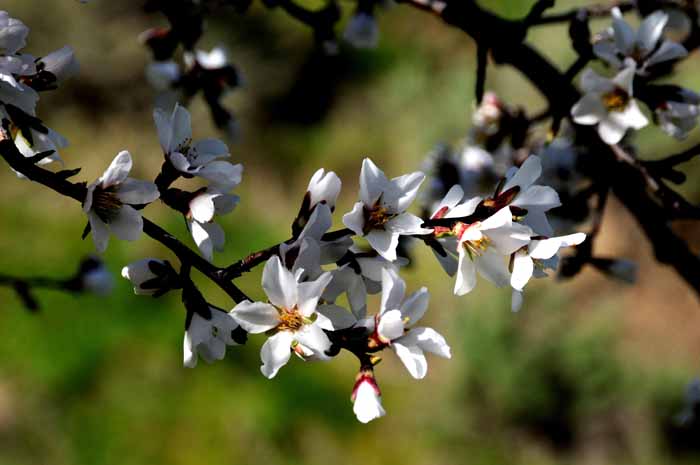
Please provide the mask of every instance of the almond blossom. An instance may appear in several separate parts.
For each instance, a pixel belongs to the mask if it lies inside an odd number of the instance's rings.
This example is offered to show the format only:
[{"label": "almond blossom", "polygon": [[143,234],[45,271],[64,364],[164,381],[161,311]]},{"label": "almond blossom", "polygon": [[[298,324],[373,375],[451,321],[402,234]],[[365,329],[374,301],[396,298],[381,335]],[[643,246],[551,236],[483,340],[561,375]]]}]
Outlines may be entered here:
[{"label": "almond blossom", "polygon": [[110,233],[116,235],[119,239],[131,241],[138,239],[143,229],[143,222],[140,212],[132,206],[149,204],[159,198],[158,188],[151,182],[138,180],[128,177],[132,167],[132,159],[130,153],[122,150],[115,158],[102,176],[88,186],[83,208],[88,217],[94,243],[99,253],[104,252],[107,247]]},{"label": "almond blossom", "polygon": [[210,363],[224,358],[227,346],[238,345],[232,336],[232,332],[239,326],[232,314],[210,306],[209,308],[210,318],[208,319],[193,311],[189,319],[183,342],[183,359],[185,367],[194,368],[197,364],[198,356]]},{"label": "almond blossom", "polygon": [[529,243],[532,231],[529,227],[512,221],[512,214],[509,207],[504,207],[485,220],[469,224],[460,223],[456,228],[458,243],[459,260],[454,291],[456,295],[463,295],[472,291],[476,284],[476,277],[477,273],[497,286],[502,287],[509,284],[510,276],[506,259],[514,252]]},{"label": "almond blossom", "polygon": [[221,140],[211,138],[202,140],[192,143],[191,117],[188,111],[180,105],[176,105],[171,115],[167,115],[162,109],[156,109],[153,114],[161,146],[167,158],[177,170],[185,175],[198,176],[209,181],[212,186],[226,192],[232,189],[241,182],[243,167],[239,164],[235,164],[219,159],[229,157],[229,151],[226,145]]},{"label": "almond blossom", "polygon": [[556,269],[558,260],[556,256],[560,249],[564,247],[568,247],[581,244],[585,240],[586,235],[582,233],[576,233],[570,235],[557,237],[538,239],[534,239],[527,245],[517,251],[513,254],[512,265],[512,274],[510,279],[510,283],[513,288],[512,303],[512,311],[518,311],[522,305],[522,292],[524,287],[533,276],[538,277],[546,277],[545,269]]},{"label": "almond blossom", "polygon": [[416,197],[419,188],[425,178],[423,172],[416,172],[388,180],[385,175],[370,159],[366,157],[363,161],[360,177],[360,201],[355,204],[352,211],[343,216],[343,223],[359,236],[365,237],[374,250],[387,260],[392,261],[397,259],[396,250],[400,235],[416,235],[429,234],[433,230],[422,228],[423,221],[418,217],[406,211]]},{"label": "almond blossom", "polygon": [[233,309],[232,314],[241,327],[250,333],[257,334],[274,330],[261,349],[262,366],[260,371],[268,378],[273,378],[282,366],[286,365],[293,350],[301,359],[323,359],[328,357],[324,354],[332,344],[316,319],[316,310],[319,299],[331,279],[330,272],[323,273],[316,281],[299,282],[294,274],[283,266],[279,257],[275,256],[267,261],[262,275],[262,285],[270,303],[243,301]]},{"label": "almond blossom", "polygon": [[372,369],[363,369],[358,375],[350,397],[353,404],[353,410],[359,422],[367,423],[375,419],[385,416],[386,412],[383,407],[381,401],[381,392],[376,381]]},{"label": "almond blossom", "polygon": [[559,196],[555,190],[549,186],[535,185],[535,181],[540,178],[542,171],[542,164],[540,158],[535,155],[530,155],[519,168],[512,167],[506,175],[506,182],[499,192],[506,192],[517,187],[518,191],[509,205],[526,211],[522,222],[533,229],[536,234],[547,236],[551,236],[553,231],[546,216],[546,212],[561,205]]},{"label": "almond blossom", "polygon": [[669,18],[667,13],[658,10],[646,17],[636,31],[625,21],[619,8],[615,7],[612,11],[613,20],[612,29],[601,34],[598,40],[594,43],[593,50],[597,56],[619,70],[626,67],[625,61],[629,59],[634,60],[637,74],[646,74],[648,68],[658,64],[685,57],[687,53],[686,49],[680,44],[669,40],[662,39],[663,32]]},{"label": "almond blossom", "polygon": [[647,125],[648,121],[633,98],[633,83],[636,67],[633,63],[618,73],[612,80],[600,76],[591,69],[584,70],[581,79],[581,86],[585,94],[572,108],[571,114],[575,123],[583,125],[597,125],[598,134],[604,142],[611,145],[620,142],[629,128],[638,130]]},{"label": "almond blossom", "polygon": [[214,222],[214,216],[227,214],[233,210],[240,200],[238,196],[221,192],[215,188],[209,187],[195,196],[189,203],[190,208],[187,217],[188,227],[193,238],[203,256],[209,261],[213,261],[213,252],[223,250],[226,235],[220,225]]},{"label": "almond blossom", "polygon": [[410,374],[417,379],[421,379],[425,377],[428,368],[425,352],[429,352],[447,359],[451,358],[451,351],[443,336],[430,327],[413,327],[424,315],[428,308],[429,294],[425,286],[404,299],[406,287],[405,283],[395,271],[385,268],[382,272],[382,291],[380,311],[375,317],[357,323],[367,327],[372,334],[372,340],[371,345],[381,346],[385,345],[392,348]]}]

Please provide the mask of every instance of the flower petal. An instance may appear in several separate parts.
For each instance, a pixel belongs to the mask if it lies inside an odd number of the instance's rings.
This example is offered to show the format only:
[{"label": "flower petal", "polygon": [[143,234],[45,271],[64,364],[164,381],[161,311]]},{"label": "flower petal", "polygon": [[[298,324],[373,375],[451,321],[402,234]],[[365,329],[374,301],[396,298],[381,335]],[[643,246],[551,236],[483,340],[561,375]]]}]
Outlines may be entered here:
[{"label": "flower petal", "polygon": [[126,151],[119,152],[110,165],[100,178],[99,181],[102,187],[109,187],[123,182],[127,179],[128,175],[132,168],[132,159],[130,153]]},{"label": "flower petal", "polygon": [[262,281],[262,285],[271,303],[276,306],[282,308],[291,309],[297,304],[298,300],[297,283],[292,273],[283,266],[278,256],[274,256],[268,260],[263,271]]},{"label": "flower petal", "polygon": [[160,195],[158,188],[154,183],[148,181],[138,180],[131,178],[127,178],[119,187],[116,195],[121,202],[126,204],[139,205],[148,204],[158,199]]},{"label": "flower petal", "polygon": [[255,302],[245,301],[236,305],[231,313],[231,315],[240,326],[248,332],[254,334],[258,334],[277,327],[279,323],[279,313],[272,305],[261,302]]},{"label": "flower petal", "polygon": [[128,205],[123,205],[114,219],[109,224],[110,231],[121,240],[133,241],[139,238],[143,229],[143,220],[139,211]]},{"label": "flower petal", "polygon": [[291,354],[291,344],[294,336],[289,332],[285,331],[281,331],[267,339],[261,349],[261,357],[263,364],[261,367],[261,373],[269,379],[274,377],[282,366],[283,366],[289,361]]}]

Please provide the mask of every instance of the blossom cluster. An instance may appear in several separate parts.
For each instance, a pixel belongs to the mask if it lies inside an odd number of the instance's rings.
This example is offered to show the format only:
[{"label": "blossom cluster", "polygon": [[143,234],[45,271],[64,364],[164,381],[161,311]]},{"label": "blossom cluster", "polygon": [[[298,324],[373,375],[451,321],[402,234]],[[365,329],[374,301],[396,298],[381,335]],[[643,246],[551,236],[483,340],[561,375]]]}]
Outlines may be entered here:
[{"label": "blossom cluster", "polygon": [[[545,276],[544,269],[554,268],[561,248],[581,243],[586,236],[580,233],[562,237],[550,237],[546,211],[559,201],[554,189],[534,184],[541,171],[539,158],[531,155],[520,169],[511,171],[492,198],[465,198],[460,187],[454,185],[432,217],[423,219],[409,211],[425,178],[421,171],[390,179],[369,158],[363,161],[360,177],[359,201],[342,218],[347,229],[338,234],[328,233],[342,182],[335,173],[320,169],[311,178],[295,226],[296,236],[279,246],[265,264],[261,282],[268,301],[243,301],[227,312],[205,303],[188,312],[188,324],[185,336],[185,366],[196,366],[197,353],[207,362],[224,358],[226,346],[239,344],[232,334],[238,327],[251,334],[265,334],[269,337],[261,349],[262,373],[270,379],[288,362],[292,353],[306,361],[329,361],[341,347],[351,351],[363,362],[352,395],[358,420],[367,421],[383,413],[374,368],[380,351],[391,347],[414,378],[423,378],[427,372],[426,351],[449,359],[451,351],[444,338],[432,328],[414,326],[428,310],[429,290],[422,288],[405,298],[406,286],[399,269],[408,262],[396,252],[401,237],[419,238],[428,243],[449,275],[456,275],[455,294],[464,295],[475,287],[477,273],[498,286],[509,286],[513,289],[514,308],[520,308],[522,289],[532,276]],[[131,280],[138,294],[152,294],[163,287],[162,259],[145,259],[125,267],[122,275]],[[381,292],[381,306],[375,313],[368,308],[368,295]],[[240,172],[232,172],[217,180],[240,180]],[[189,144],[189,137],[175,143],[179,147]],[[179,170],[183,167],[170,154],[170,160]],[[174,150],[170,144],[163,144],[167,154]],[[186,111],[179,106],[177,111],[184,115]],[[210,202],[209,212],[216,211]]]},{"label": "blossom cluster", "polygon": [[618,144],[630,129],[637,130],[646,126],[649,121],[638,105],[635,96],[635,88],[641,89],[647,105],[654,114],[654,119],[664,132],[681,140],[696,126],[700,112],[700,95],[688,89],[664,86],[652,86],[649,82],[657,76],[657,70],[686,57],[688,52],[681,44],[664,38],[663,33],[669,19],[667,12],[659,10],[646,17],[636,31],[626,22],[618,8],[612,8],[612,27],[598,34],[593,47],[594,54],[617,74],[610,78],[601,76],[591,69],[587,69],[581,76],[581,87],[585,94],[571,111],[574,122],[583,125],[595,125],[601,139],[608,144]]}]

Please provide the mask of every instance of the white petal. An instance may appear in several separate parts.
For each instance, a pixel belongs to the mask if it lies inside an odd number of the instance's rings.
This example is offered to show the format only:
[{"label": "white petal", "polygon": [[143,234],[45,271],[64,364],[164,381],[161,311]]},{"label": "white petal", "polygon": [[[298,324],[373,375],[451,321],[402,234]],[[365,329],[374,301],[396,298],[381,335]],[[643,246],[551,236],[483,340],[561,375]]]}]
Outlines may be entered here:
[{"label": "white petal", "polygon": [[382,194],[389,186],[389,182],[382,170],[379,169],[369,158],[365,158],[362,165],[360,177],[360,200],[366,205],[370,207],[373,206]]},{"label": "white petal", "polygon": [[319,204],[314,210],[308,222],[302,231],[299,236],[300,240],[306,237],[312,238],[316,241],[320,241],[322,237],[332,225],[332,214],[330,208],[327,204]]},{"label": "white petal", "polygon": [[307,190],[310,194],[311,207],[323,201],[325,201],[332,209],[334,207],[342,185],[340,178],[334,172],[330,171],[327,173],[321,168],[313,175],[309,183]]},{"label": "white petal", "polygon": [[119,210],[117,215],[109,224],[110,231],[121,240],[133,241],[139,238],[143,229],[143,221],[140,212],[128,205],[123,205]]},{"label": "white petal", "polygon": [[189,206],[191,215],[197,222],[206,223],[212,220],[215,213],[214,196],[207,193],[202,193],[190,201]]},{"label": "white petal", "polygon": [[512,205],[527,209],[534,207],[538,207],[543,210],[548,210],[552,208],[555,208],[561,205],[560,199],[558,193],[552,188],[548,186],[534,185],[519,194],[512,203]]},{"label": "white petal", "polygon": [[88,213],[88,217],[91,228],[91,233],[95,247],[98,253],[103,253],[107,247],[109,239],[109,230],[107,226],[93,211]]},{"label": "white petal", "polygon": [[459,184],[456,184],[450,188],[450,189],[444,197],[440,202],[438,206],[431,215],[431,218],[434,218],[436,214],[444,209],[447,211],[449,211],[462,201],[464,197],[464,192]]},{"label": "white petal", "polygon": [[611,119],[604,119],[599,123],[598,127],[598,131],[599,135],[604,142],[610,145],[614,145],[621,141],[624,136],[626,132],[626,127],[622,126],[617,122]]},{"label": "white petal", "polygon": [[393,349],[412,377],[416,379],[423,379],[427,373],[427,361],[423,352],[417,345],[405,345],[403,340],[393,342],[392,347]]},{"label": "white petal", "polygon": [[563,247],[567,247],[580,244],[585,240],[586,235],[582,233],[577,233],[575,234],[542,240],[533,241],[529,246],[529,254],[532,258],[539,259],[547,259],[551,258]]},{"label": "white petal", "polygon": [[403,336],[405,326],[403,322],[403,318],[400,310],[390,310],[381,315],[377,329],[379,336],[389,341],[396,339]]},{"label": "white petal", "polygon": [[357,320],[353,314],[344,308],[333,304],[324,304],[326,305],[321,305],[316,308],[317,317],[316,324],[323,329],[330,331],[335,331],[348,328],[354,325]]},{"label": "white petal", "polygon": [[614,88],[614,86],[610,80],[601,76],[588,67],[581,75],[581,87],[585,93],[590,94],[590,93],[597,94],[608,92]]},{"label": "white petal", "polygon": [[346,213],[343,217],[343,224],[350,229],[356,234],[362,236],[365,222],[364,219],[364,204],[360,202],[355,203],[351,212]]},{"label": "white petal", "polygon": [[460,246],[458,267],[454,290],[454,294],[459,296],[464,295],[472,291],[476,284],[476,267],[474,263],[465,251],[464,247]]},{"label": "white petal", "polygon": [[279,322],[279,313],[273,306],[268,303],[244,301],[235,306],[231,315],[241,327],[250,333],[255,334],[262,333],[278,326]]},{"label": "white petal", "polygon": [[123,278],[127,279],[134,285],[134,293],[138,295],[149,295],[155,293],[156,289],[144,289],[140,286],[147,281],[157,277],[151,270],[149,265],[152,261],[160,263],[165,263],[161,260],[147,258],[132,263],[122,268],[121,274]]},{"label": "white petal", "polygon": [[302,329],[293,334],[294,339],[307,349],[312,351],[314,355],[306,355],[321,359],[327,359],[326,351],[330,350],[331,343],[324,331],[317,323],[308,325],[304,325]]},{"label": "white petal", "polygon": [[429,302],[430,295],[426,287],[422,287],[422,288],[410,295],[403,304],[400,309],[404,319],[408,319],[407,326],[411,326],[421,319],[427,310]]},{"label": "white petal", "polygon": [[651,52],[655,48],[658,41],[661,37],[664,28],[668,21],[668,16],[665,12],[658,10],[646,17],[642,22],[636,34],[636,41],[639,47],[647,53]]},{"label": "white petal", "polygon": [[649,67],[659,63],[677,59],[687,56],[688,52],[682,45],[671,41],[664,41],[659,49],[651,55],[645,63],[645,67]]},{"label": "white petal", "polygon": [[377,389],[368,382],[362,382],[357,388],[354,393],[354,401],[353,410],[359,422],[367,423],[377,418],[383,417],[386,413],[381,404],[381,397]]},{"label": "white petal", "polygon": [[523,191],[533,184],[540,176],[542,171],[541,159],[535,155],[530,155],[523,163],[513,177],[507,181],[502,190],[504,192],[516,186],[519,186],[521,191]]},{"label": "white petal", "polygon": [[372,229],[365,237],[374,250],[387,260],[392,261],[397,259],[396,250],[399,240],[399,234],[384,230]]},{"label": "white petal", "polygon": [[395,185],[400,193],[397,203],[397,212],[405,211],[414,201],[419,189],[425,178],[425,174],[420,171],[398,177],[391,180],[391,183]]},{"label": "white petal", "polygon": [[395,270],[386,268],[382,270],[382,291],[380,313],[382,314],[391,310],[399,309],[405,293],[406,286],[404,281]]},{"label": "white petal", "polygon": [[172,127],[169,115],[163,110],[159,108],[156,108],[153,113],[153,117],[157,130],[160,144],[163,151],[166,154],[170,153],[170,149],[169,145],[172,137]]},{"label": "white petal", "polygon": [[197,171],[197,175],[209,181],[219,188],[224,191],[229,191],[241,183],[243,168],[241,164],[232,164],[227,161],[214,161],[207,164]]},{"label": "white petal", "polygon": [[315,312],[318,301],[324,290],[331,280],[332,276],[330,272],[324,272],[319,278],[314,281],[301,283],[297,285],[298,293],[298,307],[301,313],[306,317],[310,317]]},{"label": "white petal", "polygon": [[292,309],[297,303],[297,283],[292,273],[283,266],[278,256],[274,256],[268,260],[263,271],[262,281],[262,285],[271,303],[275,306],[288,309]]},{"label": "white petal", "polygon": [[261,357],[263,364],[260,369],[263,375],[270,379],[274,377],[282,366],[283,366],[289,361],[291,354],[291,345],[293,338],[292,334],[286,331],[282,331],[267,339],[261,349]]},{"label": "white petal", "polygon": [[510,278],[510,285],[516,290],[521,291],[533,275],[534,269],[534,263],[531,257],[526,253],[522,251],[518,251],[514,256],[513,261],[513,267],[512,274]]},{"label": "white petal", "polygon": [[432,328],[422,327],[417,327],[412,329],[399,341],[408,345],[416,345],[425,352],[429,352],[446,359],[451,359],[451,350],[444,337]]},{"label": "white petal", "polygon": [[465,217],[473,214],[479,204],[483,199],[480,197],[474,197],[455,207],[444,217],[449,218],[456,218]]},{"label": "white petal", "polygon": [[621,114],[611,114],[611,118],[618,119],[620,123],[637,130],[643,128],[648,124],[648,120],[642,112],[635,100],[631,100],[626,109]]},{"label": "white petal", "polygon": [[600,95],[596,94],[586,94],[572,107],[571,114],[575,123],[582,125],[592,125],[596,124],[608,114],[601,100]]},{"label": "white petal", "polygon": [[423,220],[415,215],[408,213],[403,213],[388,221],[385,225],[386,230],[405,235],[415,235],[413,234],[422,235],[432,233],[433,229],[422,228]]},{"label": "white petal", "polygon": [[100,178],[99,181],[103,187],[107,187],[124,182],[127,178],[132,166],[132,159],[130,153],[127,151],[121,151],[113,160],[111,164]]},{"label": "white petal", "polygon": [[120,185],[116,194],[120,201],[127,204],[140,205],[150,203],[158,199],[160,194],[157,186],[153,183],[148,181],[138,180],[132,178],[128,178]]},{"label": "white petal", "polygon": [[494,284],[499,287],[503,287],[508,285],[510,281],[510,274],[507,265],[505,261],[505,257],[489,247],[477,260],[475,264],[480,275]]},{"label": "white petal", "polygon": [[481,223],[480,228],[481,231],[486,231],[493,230],[505,227],[508,227],[512,225],[512,213],[508,207],[504,207]]},{"label": "white petal", "polygon": [[191,118],[187,109],[177,104],[171,117],[172,133],[168,146],[169,148],[168,152],[178,151],[184,147],[189,146],[192,138],[191,123]]},{"label": "white petal", "polygon": [[196,221],[188,221],[193,239],[201,253],[210,263],[213,259],[213,250],[222,251],[225,240],[225,234],[221,226],[216,223],[200,223]]},{"label": "white petal", "polygon": [[613,26],[615,39],[617,47],[626,55],[627,55],[631,52],[635,42],[636,36],[635,32],[630,25],[625,22],[619,9],[617,7],[612,10],[613,16]]}]

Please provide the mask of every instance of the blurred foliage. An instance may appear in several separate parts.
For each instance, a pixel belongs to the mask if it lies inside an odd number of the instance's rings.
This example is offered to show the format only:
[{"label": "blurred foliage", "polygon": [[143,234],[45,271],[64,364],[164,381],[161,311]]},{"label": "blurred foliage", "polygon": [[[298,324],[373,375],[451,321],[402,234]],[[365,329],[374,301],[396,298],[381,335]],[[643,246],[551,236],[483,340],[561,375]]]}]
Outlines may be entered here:
[{"label": "blurred foliage", "polygon": [[[430,254],[421,250],[409,275],[409,290],[427,284],[433,293],[428,322],[446,335],[454,350],[451,362],[431,358],[428,378],[414,382],[389,352],[377,371],[388,416],[367,426],[355,422],[349,399],[356,362],[344,354],[331,364],[306,364],[295,359],[271,382],[258,372],[261,338],[252,337],[247,346],[231,348],[224,362],[189,370],[182,368],[181,347],[184,313],[175,294],[159,300],[134,296],[127,282],[121,282],[110,299],[41,293],[44,312],[29,316],[9,291],[0,290],[0,464],[104,465],[235,463],[298,464],[405,464],[700,463],[697,447],[675,448],[669,422],[682,406],[685,383],[692,377],[700,351],[697,300],[671,273],[657,266],[630,220],[612,204],[601,248],[641,260],[641,285],[624,289],[589,270],[571,284],[538,283],[529,288],[522,313],[509,313],[509,294],[482,283],[475,293],[458,300]],[[202,48],[224,43],[247,85],[228,97],[242,124],[243,140],[232,148],[233,158],[245,164],[241,206],[223,221],[229,244],[217,260],[220,265],[286,238],[309,175],[319,166],[337,171],[346,185],[337,211],[347,210],[354,199],[361,156],[369,155],[391,175],[415,169],[435,142],[459,140],[468,130],[474,83],[474,46],[468,38],[424,14],[400,6],[380,14],[381,45],[376,51],[355,51],[343,44],[338,57],[322,57],[312,51],[310,32],[277,10],[268,11],[258,5],[244,18],[228,12],[210,20]],[[163,17],[142,15],[139,0],[76,2],[72,0],[5,0],[1,5],[33,28],[27,50],[38,56],[66,44],[73,45],[82,64],[81,74],[58,93],[43,95],[38,114],[72,142],[63,154],[69,168],[82,166],[84,179],[94,179],[118,151],[127,148],[135,155],[138,176],[152,177],[162,163],[151,115],[152,93],[142,76],[149,57],[135,38],[141,30],[164,23]],[[0,240],[5,268],[17,274],[61,274],[92,249],[91,241],[79,241],[85,220],[77,205],[3,171]],[[487,86],[534,114],[544,104],[540,96],[512,70],[491,66]],[[105,258],[115,275],[127,262],[146,256],[172,258],[145,237],[134,244],[112,242]],[[562,69],[573,61],[564,25],[532,31],[529,39],[545,50]],[[651,159],[684,147],[651,127],[639,136],[641,155]],[[145,212],[190,245],[182,220],[154,204]],[[532,1],[485,0],[481,3],[510,18],[524,15]],[[195,99],[192,108],[195,137],[216,136],[203,103]],[[700,89],[700,64],[695,56],[682,65],[676,82]],[[259,298],[259,270],[243,277],[240,286]],[[226,298],[210,286],[205,291],[219,305],[230,306]],[[700,184],[691,181],[682,190],[698,201]],[[699,172],[697,161],[687,164],[690,176]],[[560,1],[559,9],[583,2]],[[698,230],[684,227],[690,237]]]}]

